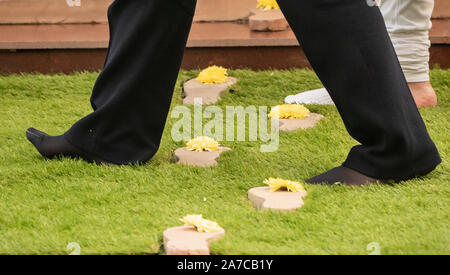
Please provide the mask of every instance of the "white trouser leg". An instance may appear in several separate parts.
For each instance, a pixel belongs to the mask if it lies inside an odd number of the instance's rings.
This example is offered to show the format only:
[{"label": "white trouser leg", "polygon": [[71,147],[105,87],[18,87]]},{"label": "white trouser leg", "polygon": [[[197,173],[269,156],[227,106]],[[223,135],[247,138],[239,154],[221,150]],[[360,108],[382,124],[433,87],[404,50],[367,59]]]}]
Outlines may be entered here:
[{"label": "white trouser leg", "polygon": [[382,13],[385,19],[386,25],[397,53],[400,62],[408,82],[420,82],[429,80],[429,48],[431,44],[429,38],[429,31],[431,28],[431,17],[434,6],[434,0],[381,0],[380,7]]}]

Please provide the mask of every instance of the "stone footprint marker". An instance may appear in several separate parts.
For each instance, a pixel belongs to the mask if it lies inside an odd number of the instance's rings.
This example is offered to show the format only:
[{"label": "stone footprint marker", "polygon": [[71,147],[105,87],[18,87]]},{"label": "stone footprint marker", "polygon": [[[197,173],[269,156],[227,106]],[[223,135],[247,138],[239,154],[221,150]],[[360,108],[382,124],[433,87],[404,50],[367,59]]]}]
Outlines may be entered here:
[{"label": "stone footprint marker", "polygon": [[220,67],[216,66],[212,66],[200,72],[198,77],[185,82],[183,87],[184,89],[184,93],[183,104],[188,105],[197,104],[198,99],[201,99],[201,105],[209,105],[218,102],[223,94],[228,91],[230,87],[238,82],[237,78],[227,76],[227,69]]},{"label": "stone footprint marker", "polygon": [[309,116],[301,119],[279,119],[279,127],[280,131],[284,132],[297,130],[300,129],[304,130],[310,128],[314,127],[320,120],[324,118],[324,116],[320,114],[312,113]]},{"label": "stone footprint marker", "polygon": [[218,142],[211,138],[202,136],[203,137],[198,137],[188,142],[186,147],[180,148],[175,150],[174,154],[175,162],[178,163],[196,166],[200,166],[204,167],[217,165],[219,157],[223,152],[231,150],[231,148],[219,146]]},{"label": "stone footprint marker", "polygon": [[307,191],[298,192],[294,192],[296,193],[286,191],[270,192],[270,187],[257,187],[249,190],[248,195],[249,200],[253,203],[254,207],[259,210],[276,210],[289,212],[301,208],[304,204],[303,198],[307,195]]},{"label": "stone footprint marker", "polygon": [[184,83],[184,89],[185,97],[183,100],[183,104],[188,105],[193,105],[196,98],[201,98],[203,105],[207,105],[214,104],[219,101],[222,95],[233,85],[239,81],[235,78],[229,76],[227,82],[218,84],[205,84],[200,82],[196,79],[192,79]]},{"label": "stone footprint marker", "polygon": [[282,104],[284,105],[279,105],[273,108],[269,114],[269,118],[277,118],[279,121],[279,129],[283,132],[292,131],[300,129],[304,130],[310,128],[314,127],[325,116],[315,113],[311,113],[307,108],[302,105],[294,104]]},{"label": "stone footprint marker", "polygon": [[266,187],[259,187],[253,188],[248,191],[248,199],[252,202],[254,207],[259,210],[274,210],[288,212],[301,208],[304,204],[303,198],[307,196],[307,192],[302,185],[297,182],[287,180],[270,178],[264,182],[270,186]]},{"label": "stone footprint marker", "polygon": [[209,255],[210,251],[209,246],[210,242],[221,239],[225,235],[225,231],[223,229],[219,231],[215,232],[208,232],[208,233],[196,231],[194,227],[190,226],[180,226],[178,227],[170,228],[163,232],[164,244],[164,248],[167,255]]},{"label": "stone footprint marker", "polygon": [[187,225],[170,228],[163,232],[164,248],[167,255],[209,255],[210,251],[209,246],[210,242],[221,239],[225,236],[225,230],[220,227],[217,223],[203,219],[201,215],[188,215],[182,220]]},{"label": "stone footprint marker", "polygon": [[231,148],[225,147],[220,147],[219,150],[210,152],[206,151],[203,152],[191,151],[186,148],[180,148],[174,151],[175,162],[179,163],[196,166],[202,166],[204,167],[218,165],[218,160],[222,152],[231,150]]}]

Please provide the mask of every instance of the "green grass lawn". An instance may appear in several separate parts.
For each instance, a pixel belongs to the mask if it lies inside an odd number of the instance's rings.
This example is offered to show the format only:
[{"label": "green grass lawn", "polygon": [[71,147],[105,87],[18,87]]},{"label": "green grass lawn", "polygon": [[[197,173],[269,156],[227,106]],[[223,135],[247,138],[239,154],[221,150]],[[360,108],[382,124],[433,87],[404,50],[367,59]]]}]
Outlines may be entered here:
[{"label": "green grass lawn", "polygon": [[[247,189],[261,185],[266,177],[280,177],[295,180],[303,180],[342,163],[348,151],[356,142],[349,137],[335,108],[331,106],[309,106],[310,110],[327,116],[314,129],[281,134],[279,151],[272,153],[260,153],[260,142],[223,142],[234,149],[223,154],[218,166],[209,168],[191,167],[173,163],[171,152],[184,144],[171,141],[170,126],[177,120],[169,119],[159,153],[145,166],[115,167],[91,165],[79,160],[45,161],[25,138],[25,130],[31,126],[55,134],[61,134],[80,118],[90,112],[89,98],[97,73],[79,73],[71,75],[22,75],[0,76],[0,254],[67,254],[66,247],[69,242],[79,242],[83,254],[149,254],[162,253],[162,232],[168,227],[181,225],[179,219],[186,214],[197,213],[216,221],[228,231],[225,238],[210,245],[213,254],[368,254],[367,245],[372,242],[380,243],[382,254],[450,254],[450,170],[449,156],[450,152],[450,70],[432,70],[432,82],[440,97],[440,107],[421,110],[432,137],[437,144],[443,159],[442,165],[428,177],[390,186],[375,185],[359,188],[336,186],[307,186],[309,192],[304,208],[291,213],[257,212],[247,200]],[[320,82],[312,71],[304,70],[251,72],[246,70],[230,71],[230,75],[240,78],[234,93],[225,95],[218,105],[224,108],[228,105],[279,105],[288,94],[321,87]],[[182,72],[174,96],[172,107],[181,104],[180,82],[195,76],[196,72]]]}]

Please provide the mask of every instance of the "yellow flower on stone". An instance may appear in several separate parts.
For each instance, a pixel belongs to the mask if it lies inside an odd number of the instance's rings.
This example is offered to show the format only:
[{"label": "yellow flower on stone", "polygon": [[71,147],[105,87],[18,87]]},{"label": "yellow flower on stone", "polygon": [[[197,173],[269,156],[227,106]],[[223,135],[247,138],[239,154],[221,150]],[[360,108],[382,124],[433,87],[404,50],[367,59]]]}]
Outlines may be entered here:
[{"label": "yellow flower on stone", "polygon": [[273,108],[269,114],[269,118],[288,119],[299,119],[307,117],[310,115],[310,111],[303,105],[293,104],[282,104],[284,105],[279,105]]},{"label": "yellow flower on stone", "polygon": [[183,222],[188,226],[194,226],[197,231],[200,232],[206,232],[204,233],[211,232],[215,232],[221,230],[221,228],[217,223],[203,218],[202,215],[188,215],[181,219],[179,220]]},{"label": "yellow flower on stone", "polygon": [[228,79],[227,69],[219,66],[212,66],[207,68],[200,72],[197,78],[198,81],[205,84],[216,84],[225,83]]},{"label": "yellow flower on stone", "polygon": [[179,220],[185,223],[185,225],[195,226],[201,223],[202,219],[202,215],[187,215],[182,219]]},{"label": "yellow flower on stone", "polygon": [[219,148],[219,143],[212,138],[204,136],[200,136],[200,137],[195,138],[187,142],[187,150],[191,151],[202,152],[206,151],[209,152],[213,151],[217,151],[221,148]]},{"label": "yellow flower on stone", "polygon": [[267,10],[275,9],[279,9],[280,8],[276,0],[258,0],[257,8]]},{"label": "yellow flower on stone", "polygon": [[298,182],[287,180],[286,180],[279,178],[269,178],[264,181],[264,183],[270,186],[271,188],[270,192],[274,192],[280,190],[286,190],[290,192],[296,192],[305,191],[305,189],[302,184]]}]

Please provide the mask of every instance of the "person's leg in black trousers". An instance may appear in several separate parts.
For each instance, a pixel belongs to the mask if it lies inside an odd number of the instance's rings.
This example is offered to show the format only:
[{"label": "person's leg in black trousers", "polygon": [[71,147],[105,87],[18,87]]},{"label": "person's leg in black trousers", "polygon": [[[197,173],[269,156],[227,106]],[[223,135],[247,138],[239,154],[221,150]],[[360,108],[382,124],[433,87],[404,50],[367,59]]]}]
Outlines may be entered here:
[{"label": "person's leg in black trousers", "polygon": [[[428,134],[412,98],[391,44],[378,8],[366,6],[366,0],[279,0],[279,4],[300,41],[313,67],[332,96],[349,132],[361,145],[352,149],[344,165],[310,180],[310,183],[324,182],[328,183],[343,182],[350,184],[362,184],[375,179],[408,179],[431,171],[440,163],[440,157]],[[111,43],[105,67],[94,88],[92,99],[94,112],[76,123],[64,136],[52,137],[33,129],[27,130],[28,137],[44,156],[51,157],[58,155],[80,156],[87,160],[120,164],[139,163],[145,162],[154,155],[158,147],[168,111],[174,85],[180,65],[195,5],[195,0],[115,0],[109,11],[111,30]]]},{"label": "person's leg in black trousers", "polygon": [[402,180],[429,173],[439,164],[441,160],[434,144],[430,138],[412,97],[385,26],[379,7],[367,5],[367,0],[277,0],[305,52],[313,68],[329,92],[339,111],[347,129],[351,136],[362,144],[352,148],[344,165],[306,181],[310,183],[329,183],[342,182],[357,184],[376,179],[385,180],[393,179]]},{"label": "person's leg in black trousers", "polygon": [[108,16],[110,28],[110,43],[104,68],[96,82],[92,93],[91,102],[94,111],[73,125],[71,129],[62,136],[52,137],[35,129],[28,129],[27,136],[44,157],[51,158],[60,155],[78,157],[99,163],[128,164],[146,162],[157,152],[162,134],[183,55],[195,8],[196,0],[115,0],[108,10]]}]

